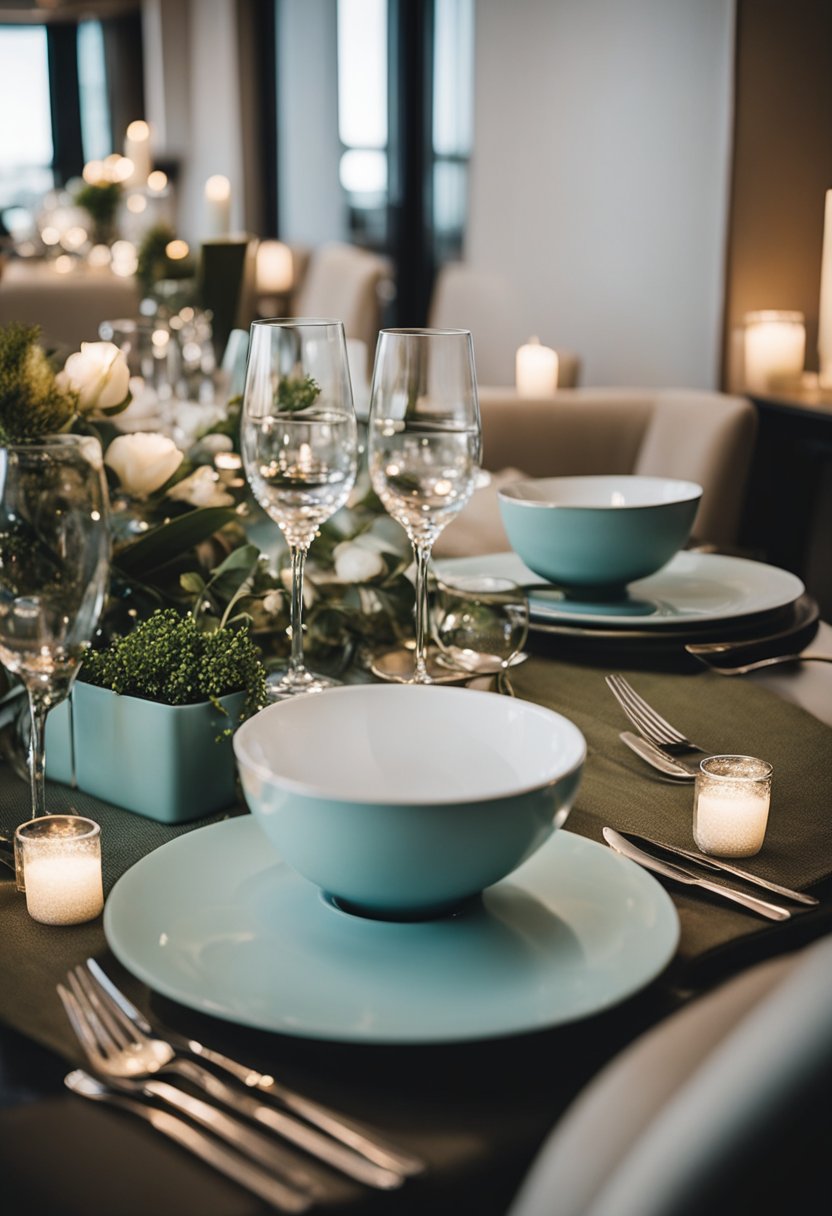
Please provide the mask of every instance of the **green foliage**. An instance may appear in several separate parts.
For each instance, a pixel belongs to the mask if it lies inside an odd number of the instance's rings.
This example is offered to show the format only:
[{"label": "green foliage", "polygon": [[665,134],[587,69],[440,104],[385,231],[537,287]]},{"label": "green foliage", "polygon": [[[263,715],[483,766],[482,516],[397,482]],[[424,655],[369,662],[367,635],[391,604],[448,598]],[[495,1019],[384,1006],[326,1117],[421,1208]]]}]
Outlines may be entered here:
[{"label": "green foliage", "polygon": [[175,239],[175,231],[168,224],[158,224],[147,231],[139,248],[136,276],[144,292],[149,293],[158,281],[187,278],[194,275],[194,263],[188,258],[172,259],[167,256],[166,250],[169,243]]},{"label": "green foliage", "polygon": [[63,391],[57,386],[55,374],[38,342],[39,330],[37,326],[28,327],[14,323],[0,330],[0,442],[9,443],[36,438],[62,430],[71,420],[77,409],[78,397],[72,390]]},{"label": "green foliage", "polygon": [[126,636],[115,638],[104,651],[90,651],[83,663],[82,676],[84,681],[119,693],[175,706],[210,701],[218,706],[220,697],[239,691],[247,692],[245,713],[253,713],[266,703],[265,672],[257,650],[246,628],[221,628],[209,633],[202,632],[193,616],[180,616],[174,609],[163,609],[155,612]]},{"label": "green foliage", "polygon": [[310,376],[304,377],[286,377],[281,380],[277,390],[275,402],[278,409],[290,412],[299,411],[310,407],[320,394],[321,389],[316,380]]},{"label": "green foliage", "polygon": [[103,181],[83,185],[76,194],[74,200],[76,205],[87,211],[96,227],[100,231],[113,227],[123,189],[119,182]]}]

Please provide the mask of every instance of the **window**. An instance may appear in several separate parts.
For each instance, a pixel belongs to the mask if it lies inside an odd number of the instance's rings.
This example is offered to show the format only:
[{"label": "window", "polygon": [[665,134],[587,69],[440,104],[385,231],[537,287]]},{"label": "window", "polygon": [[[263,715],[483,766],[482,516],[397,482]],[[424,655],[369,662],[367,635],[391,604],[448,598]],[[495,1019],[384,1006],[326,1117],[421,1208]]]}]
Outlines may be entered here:
[{"label": "window", "polygon": [[101,160],[114,151],[108,102],[103,37],[101,23],[96,20],[86,20],[79,23],[77,33],[77,49],[81,123],[84,161]]},{"label": "window", "polygon": [[14,116],[14,121],[0,122],[0,208],[16,205],[30,206],[54,184],[51,166],[53,155],[46,31],[42,26],[0,26],[0,113]]},{"label": "window", "polygon": [[387,145],[388,141],[387,0],[339,0],[337,13],[338,73],[338,124],[340,141],[343,147],[339,169],[340,182],[346,194],[350,211],[350,225],[352,238],[380,247],[385,242],[388,177]]},{"label": "window", "polygon": [[433,64],[433,209],[434,255],[438,263],[456,256],[461,252],[467,208],[468,163],[472,148],[473,126],[474,0],[438,0],[435,9]]}]

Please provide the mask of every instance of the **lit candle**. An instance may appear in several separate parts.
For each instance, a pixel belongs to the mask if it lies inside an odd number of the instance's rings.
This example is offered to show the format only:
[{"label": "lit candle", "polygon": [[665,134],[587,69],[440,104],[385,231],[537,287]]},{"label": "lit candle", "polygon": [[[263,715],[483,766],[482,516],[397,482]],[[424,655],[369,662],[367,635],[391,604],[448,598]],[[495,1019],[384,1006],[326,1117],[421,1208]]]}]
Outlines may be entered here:
[{"label": "lit candle", "polygon": [[772,768],[767,762],[746,756],[714,756],[702,761],[695,782],[693,832],[697,846],[702,852],[720,856],[743,857],[755,855],[763,845],[769,812]]},{"label": "lit candle", "polygon": [[805,352],[805,328],[803,314],[799,312],[764,310],[747,314],[745,318],[744,373],[745,387],[752,391],[765,392],[780,382],[799,379],[803,372]]},{"label": "lit candle", "polygon": [[228,177],[220,175],[213,175],[206,180],[204,190],[204,236],[208,239],[227,236],[230,228],[231,188]]},{"label": "lit candle", "polygon": [[33,919],[48,925],[68,925],[86,922],[98,916],[103,908],[103,896],[99,824],[79,816],[57,815],[39,817],[20,826],[15,835],[18,886],[26,891],[27,911]]},{"label": "lit candle", "polygon": [[132,184],[144,187],[152,169],[150,145],[150,127],[144,120],[135,120],[128,125],[124,145],[124,156],[132,162],[133,169],[129,180]]},{"label": "lit candle", "polygon": [[260,295],[284,295],[292,289],[294,274],[292,253],[290,248],[282,242],[274,240],[265,240],[260,243],[257,250],[256,265],[256,278],[257,290]]},{"label": "lit candle", "polygon": [[518,349],[516,355],[516,387],[519,394],[525,397],[551,396],[557,388],[558,374],[558,356],[554,350],[541,344],[537,337],[532,337],[529,342]]}]

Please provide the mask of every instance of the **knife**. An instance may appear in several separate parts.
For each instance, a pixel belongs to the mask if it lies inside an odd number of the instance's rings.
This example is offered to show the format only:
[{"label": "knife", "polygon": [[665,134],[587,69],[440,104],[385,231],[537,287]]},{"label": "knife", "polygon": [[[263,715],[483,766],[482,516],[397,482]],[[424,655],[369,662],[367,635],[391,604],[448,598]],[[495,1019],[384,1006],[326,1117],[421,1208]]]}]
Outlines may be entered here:
[{"label": "knife", "polygon": [[620,739],[633,751],[654,768],[668,776],[675,779],[689,782],[694,780],[694,772],[666,754],[660,749],[642,737],[626,731],[620,733]]},{"label": "knife", "polygon": [[704,867],[727,872],[740,878],[747,882],[799,903],[814,906],[819,904],[819,900],[815,897],[759,877],[729,863],[707,855],[629,832],[622,832],[621,835],[636,846],[659,849],[690,860]]},{"label": "knife", "polygon": [[660,860],[637,847],[612,828],[603,827],[603,836],[608,845],[620,854],[646,868],[683,884],[696,886],[743,906],[771,920],[783,921],[790,919],[792,913],[788,909],[726,886],[701,877],[681,866]]}]

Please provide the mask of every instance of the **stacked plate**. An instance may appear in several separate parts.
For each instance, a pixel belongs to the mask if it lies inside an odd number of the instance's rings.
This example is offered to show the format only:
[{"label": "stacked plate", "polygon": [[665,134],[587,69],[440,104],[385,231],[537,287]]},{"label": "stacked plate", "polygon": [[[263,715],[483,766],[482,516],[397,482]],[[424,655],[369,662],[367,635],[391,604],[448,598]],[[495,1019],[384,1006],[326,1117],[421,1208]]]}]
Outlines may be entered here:
[{"label": "stacked plate", "polygon": [[761,654],[770,640],[775,646],[772,654],[808,644],[817,628],[818,608],[799,578],[785,570],[743,558],[683,550],[655,574],[630,584],[618,599],[596,600],[575,598],[552,584],[544,583],[512,552],[448,560],[436,563],[439,576],[484,574],[509,578],[528,589],[531,633],[568,641],[569,653],[615,649],[684,654],[684,644],[714,640],[759,643]]}]

